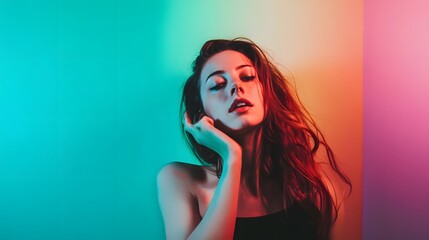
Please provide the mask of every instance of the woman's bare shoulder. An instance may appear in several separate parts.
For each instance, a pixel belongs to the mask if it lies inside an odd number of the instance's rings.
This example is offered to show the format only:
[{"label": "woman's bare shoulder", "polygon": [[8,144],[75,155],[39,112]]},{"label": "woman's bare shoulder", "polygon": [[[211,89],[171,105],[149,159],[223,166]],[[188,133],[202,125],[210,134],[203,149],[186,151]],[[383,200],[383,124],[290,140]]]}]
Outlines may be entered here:
[{"label": "woman's bare shoulder", "polygon": [[167,239],[173,238],[176,239],[185,239],[199,223],[201,219],[197,202],[198,197],[196,193],[198,182],[198,176],[203,175],[204,172],[201,166],[186,163],[176,162],[172,162],[162,167],[157,176],[158,194],[158,198],[165,225]]},{"label": "woman's bare shoulder", "polygon": [[196,183],[203,181],[207,178],[207,169],[202,166],[193,164],[181,162],[171,162],[162,167],[158,174],[158,181],[166,181],[170,182],[173,181],[177,183],[187,184]]}]

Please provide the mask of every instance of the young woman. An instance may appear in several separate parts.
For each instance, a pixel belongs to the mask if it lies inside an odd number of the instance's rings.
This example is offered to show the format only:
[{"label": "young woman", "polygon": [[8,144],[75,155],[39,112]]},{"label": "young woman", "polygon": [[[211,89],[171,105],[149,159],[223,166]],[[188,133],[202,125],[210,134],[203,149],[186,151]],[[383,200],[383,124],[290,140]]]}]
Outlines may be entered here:
[{"label": "young woman", "polygon": [[322,172],[320,165],[316,160],[316,153],[322,145],[327,153],[330,167],[351,189],[351,182],[338,168],[333,154],[316,125],[305,109],[295,97],[285,78],[269,60],[261,49],[248,39],[239,38],[231,40],[211,40],[205,43],[193,64],[193,72],[185,84],[181,104],[182,129],[186,139],[201,165],[195,165],[175,162],[163,167],[158,176],[158,189],[160,205],[164,220],[167,239],[328,239],[333,225],[337,217],[339,208],[334,200],[333,187]]}]

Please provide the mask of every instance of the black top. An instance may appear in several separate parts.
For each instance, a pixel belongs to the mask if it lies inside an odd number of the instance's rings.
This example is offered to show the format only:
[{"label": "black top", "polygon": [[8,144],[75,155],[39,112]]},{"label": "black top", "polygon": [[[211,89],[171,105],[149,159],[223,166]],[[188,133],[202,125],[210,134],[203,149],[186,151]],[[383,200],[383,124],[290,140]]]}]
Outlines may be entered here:
[{"label": "black top", "polygon": [[234,239],[289,239],[295,239],[304,240],[317,239],[317,229],[320,223],[320,211],[311,203],[305,202],[307,203],[300,202],[302,203],[294,203],[284,211],[279,212],[263,216],[244,218],[237,218],[234,235]]}]

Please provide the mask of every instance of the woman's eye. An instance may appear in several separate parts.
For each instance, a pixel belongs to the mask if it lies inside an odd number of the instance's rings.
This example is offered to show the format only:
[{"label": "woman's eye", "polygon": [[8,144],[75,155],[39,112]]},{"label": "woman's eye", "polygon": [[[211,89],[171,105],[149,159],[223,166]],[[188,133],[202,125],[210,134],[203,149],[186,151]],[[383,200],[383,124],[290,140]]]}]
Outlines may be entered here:
[{"label": "woman's eye", "polygon": [[219,90],[224,87],[225,83],[220,83],[218,84],[217,84],[213,87],[210,88],[211,91],[215,91]]},{"label": "woman's eye", "polygon": [[249,76],[243,76],[242,79],[244,81],[250,81],[254,79],[256,77],[252,75]]}]

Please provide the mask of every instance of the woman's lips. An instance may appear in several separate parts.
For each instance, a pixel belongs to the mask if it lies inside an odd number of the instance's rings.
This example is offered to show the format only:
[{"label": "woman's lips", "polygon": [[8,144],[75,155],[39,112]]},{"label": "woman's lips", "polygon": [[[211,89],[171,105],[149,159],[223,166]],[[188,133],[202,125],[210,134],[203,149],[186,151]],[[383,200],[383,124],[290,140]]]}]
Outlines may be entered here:
[{"label": "woman's lips", "polygon": [[231,105],[228,112],[230,113],[234,111],[237,112],[244,112],[248,110],[249,108],[253,106],[253,105],[251,102],[244,98],[236,98]]},{"label": "woman's lips", "polygon": [[241,113],[247,112],[250,108],[250,106],[242,106],[244,107],[239,107],[234,109],[232,112]]}]

